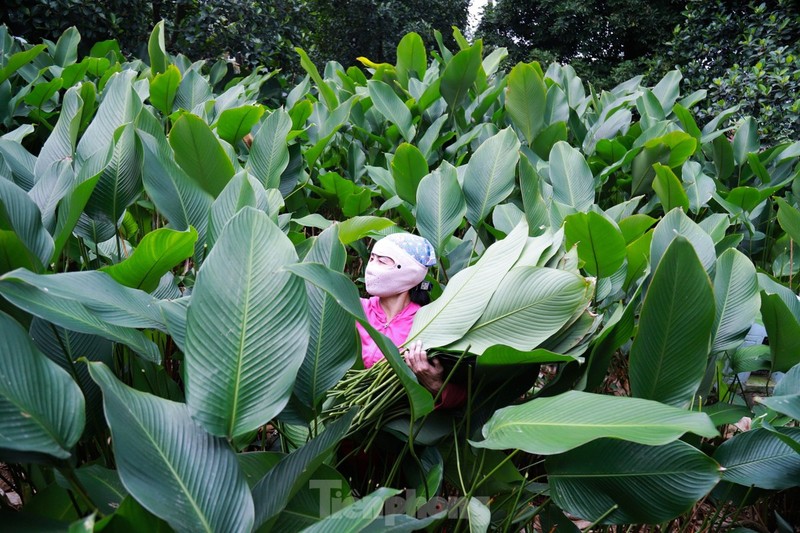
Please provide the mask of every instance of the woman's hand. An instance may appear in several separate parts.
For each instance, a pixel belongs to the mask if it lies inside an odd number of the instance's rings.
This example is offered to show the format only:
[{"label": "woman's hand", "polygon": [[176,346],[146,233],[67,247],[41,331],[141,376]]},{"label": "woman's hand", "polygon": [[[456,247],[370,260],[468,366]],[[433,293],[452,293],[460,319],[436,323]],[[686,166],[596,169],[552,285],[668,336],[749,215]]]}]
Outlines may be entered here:
[{"label": "woman's hand", "polygon": [[408,346],[403,354],[405,361],[417,377],[419,383],[435,395],[439,392],[443,384],[442,376],[444,372],[440,362],[435,359],[429,361],[426,351],[422,349],[422,341],[417,341]]}]

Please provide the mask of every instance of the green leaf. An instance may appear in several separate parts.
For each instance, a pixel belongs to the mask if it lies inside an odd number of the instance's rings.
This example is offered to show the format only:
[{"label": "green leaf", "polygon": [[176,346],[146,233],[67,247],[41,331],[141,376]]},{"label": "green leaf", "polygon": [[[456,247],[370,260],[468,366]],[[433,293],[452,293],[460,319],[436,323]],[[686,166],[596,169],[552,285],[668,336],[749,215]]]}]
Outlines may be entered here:
[{"label": "green leaf", "polygon": [[246,105],[224,110],[220,115],[216,124],[217,133],[224,140],[233,145],[250,132],[253,127],[259,120],[265,111],[264,107],[259,105]]},{"label": "green leaf", "polygon": [[203,104],[212,99],[213,95],[212,89],[207,79],[200,74],[194,69],[184,72],[184,76],[180,82],[175,98],[173,109],[180,109],[188,111],[193,111],[199,108]]},{"label": "green leaf", "polygon": [[515,406],[499,409],[483,427],[482,432],[485,440],[477,442],[470,441],[473,446],[492,449],[508,449],[517,448],[533,454],[550,455],[564,452],[599,438],[607,437],[650,445],[662,445],[676,440],[685,433],[690,432],[707,437],[717,436],[717,432],[707,414],[687,411],[649,400],[634,398],[600,395],[575,391],[571,391],[552,397],[540,398]]},{"label": "green leaf", "polygon": [[653,183],[653,188],[658,196],[665,213],[675,208],[681,208],[685,211],[689,211],[689,199],[682,186],[680,181],[674,173],[671,168],[656,162],[653,166],[656,174]]},{"label": "green leaf", "polygon": [[714,296],[711,284],[690,243],[685,238],[678,236],[672,242],[655,271],[644,301],[639,321],[638,331],[631,348],[629,367],[632,395],[680,407],[686,407],[691,403],[705,373],[715,312]]},{"label": "green leaf", "polygon": [[[97,169],[87,173],[82,168],[82,174],[93,175],[100,171],[106,164],[106,160],[101,156],[108,153],[115,140],[115,133],[119,127],[136,119],[142,109],[143,104],[141,99],[134,89],[133,85],[136,74],[133,70],[128,70],[112,75],[103,92],[102,100],[94,117],[79,141],[76,152],[76,161],[83,164],[90,161],[97,161],[99,165]],[[85,103],[83,114],[89,113]]]},{"label": "green leaf", "polygon": [[57,161],[63,161],[62,165],[71,167],[70,163],[74,155],[76,141],[79,129],[83,104],[77,88],[71,88],[65,95],[58,121],[54,129],[45,142],[36,160],[34,171],[36,177],[36,183],[29,193],[42,211],[44,220],[48,219],[55,207],[53,202],[57,202],[66,192],[61,188],[59,183],[45,178]]},{"label": "green leaf", "polygon": [[[610,439],[600,439],[565,453],[548,457],[545,463],[552,497],[556,504],[573,515],[602,524],[652,524],[666,522],[688,511],[717,484],[721,476],[719,464],[692,446],[682,441],[676,441],[660,446],[649,446]],[[605,514],[616,505],[617,509],[609,514]]]},{"label": "green leaf", "polygon": [[562,204],[573,207],[577,211],[586,212],[594,202],[594,179],[591,171],[582,154],[577,150],[564,141],[560,141],[555,144],[550,152],[550,180],[553,187],[553,199]]},{"label": "green leaf", "polygon": [[329,425],[315,438],[285,457],[266,473],[252,489],[253,498],[256,503],[256,513],[255,526],[259,528],[263,524],[277,517],[291,499],[311,478],[314,472],[328,457],[334,448],[348,432],[358,409],[351,409],[346,414]]},{"label": "green leaf", "polygon": [[505,96],[505,107],[513,123],[522,133],[528,145],[532,146],[533,141],[544,125],[544,116],[546,100],[546,87],[540,72],[533,68],[532,64],[524,63],[518,63],[509,73],[507,77],[507,86]]},{"label": "green leaf", "polygon": [[182,79],[180,71],[175,65],[169,65],[164,72],[158,74],[150,81],[150,103],[166,116],[171,114],[173,110],[173,105]]},{"label": "green leaf", "polygon": [[289,271],[323,290],[334,298],[338,304],[361,324],[382,352],[403,386],[409,398],[413,419],[415,420],[433,410],[433,399],[430,393],[418,383],[416,377],[401,357],[397,348],[387,337],[379,333],[367,320],[355,286],[349,278],[343,274],[332,270],[323,265],[316,263],[303,263],[284,267]]},{"label": "green leaf", "polygon": [[339,238],[342,243],[346,245],[356,241],[368,235],[373,232],[377,232],[395,225],[393,221],[387,218],[371,216],[356,216],[339,223]]},{"label": "green leaf", "polygon": [[549,218],[547,206],[542,195],[540,182],[541,178],[529,158],[524,152],[520,152],[519,171],[519,185],[526,219],[529,229],[530,235],[536,235],[549,226]]},{"label": "green leaf", "polygon": [[326,107],[330,110],[335,109],[339,104],[338,100],[335,93],[324,81],[320,75],[316,67],[304,50],[296,47],[295,50],[301,58],[301,65],[311,77],[315,83],[320,94],[324,99]]},{"label": "green leaf", "polygon": [[634,241],[642,236],[657,220],[647,215],[641,214],[634,214],[619,221],[619,228],[625,240],[626,245],[630,244]]},{"label": "green leaf", "polygon": [[519,156],[520,143],[512,128],[506,128],[483,142],[470,159],[464,177],[463,189],[467,205],[467,218],[473,226],[477,226],[486,217],[493,207],[510,195],[514,188],[516,167]]},{"label": "green leaf", "polygon": [[716,254],[713,241],[709,235],[680,209],[676,208],[671,211],[658,223],[653,234],[650,255],[650,263],[653,270],[658,266],[662,256],[675,238],[681,236],[688,240],[692,245],[705,270],[709,271],[716,262]]},{"label": "green leaf", "polygon": [[776,198],[775,200],[779,207],[778,216],[779,223],[783,229],[791,238],[796,243],[800,243],[800,211],[791,205],[782,198]]},{"label": "green leaf", "polygon": [[55,95],[57,91],[61,89],[63,82],[62,78],[56,78],[48,82],[36,84],[31,92],[24,97],[24,102],[33,108],[41,108]]},{"label": "green leaf", "polygon": [[425,158],[419,149],[412,145],[407,143],[402,143],[397,149],[391,163],[391,169],[394,180],[397,193],[403,200],[415,205],[417,198],[417,192],[420,182],[429,172],[429,168]]},{"label": "green leaf", "polygon": [[298,260],[293,245],[265,213],[247,207],[229,221],[199,272],[188,311],[185,358],[186,399],[192,416],[212,434],[232,438],[241,436],[266,423],[281,411],[288,401],[296,375],[307,349],[308,325],[305,286],[283,269]]},{"label": "green leaf", "polygon": [[762,291],[761,296],[761,313],[764,325],[767,331],[769,340],[769,347],[772,358],[772,371],[785,372],[800,362],[800,323],[783,300],[779,294],[768,294]]},{"label": "green leaf", "polygon": [[389,85],[380,81],[370,80],[368,83],[368,93],[377,111],[392,123],[396,125],[404,139],[408,142],[412,140],[414,133],[412,126],[412,118],[411,113],[405,104]]},{"label": "green leaf", "polygon": [[160,20],[155,26],[152,31],[148,41],[148,49],[151,71],[157,74],[165,72],[168,62],[168,58],[165,47],[164,26],[164,21]]},{"label": "green leaf", "polygon": [[[720,445],[713,457],[724,467],[723,480],[741,485],[773,490],[781,490],[797,486],[800,475],[800,455],[771,431],[764,428],[758,428],[738,434]],[[796,442],[800,442],[800,428],[786,428],[774,430]]]},{"label": "green leaf", "polygon": [[13,230],[27,249],[30,259],[39,269],[48,264],[54,250],[54,243],[52,238],[43,226],[41,212],[29,195],[10,180],[0,178],[0,227]]},{"label": "green leaf", "polygon": [[439,168],[422,179],[417,190],[417,202],[416,221],[420,234],[432,243],[437,254],[441,256],[447,243],[455,231],[460,225],[466,212],[466,204],[463,193],[457,179],[457,170],[447,162],[443,162]]},{"label": "green leaf", "polygon": [[457,109],[467,94],[470,88],[475,82],[482,64],[482,44],[479,39],[474,45],[457,53],[447,64],[440,79],[439,91],[447,103],[448,107],[451,111]]},{"label": "green leaf", "polygon": [[188,230],[190,226],[197,229],[199,250],[198,262],[202,260],[202,249],[209,218],[209,210],[214,200],[198,183],[190,178],[174,160],[174,155],[158,122],[152,114],[143,112],[140,116],[141,124],[137,124],[144,149],[143,181],[147,195],[151,198],[159,213],[168,219],[173,230]]},{"label": "green leaf", "polygon": [[593,295],[594,284],[579,276],[557,269],[524,266],[512,268],[503,278],[480,317],[458,341],[447,346],[447,349],[455,351],[467,349],[471,352],[479,355],[493,345],[501,344],[523,351],[530,351],[556,333],[574,316],[588,305]]},{"label": "green leaf", "polygon": [[397,47],[397,52],[396,71],[398,79],[403,87],[407,88],[409,79],[413,74],[416,79],[420,80],[424,79],[427,66],[427,54],[424,42],[420,36],[414,32],[408,32],[400,41]]},{"label": "green leaf", "polygon": [[0,71],[0,84],[6,81],[10,76],[16,72],[22,67],[31,62],[43,51],[48,47],[44,44],[39,44],[27,50],[14,53],[8,60],[5,65]]},{"label": "green leaf", "polygon": [[[316,523],[303,530],[306,533],[357,533],[363,530],[379,517],[383,509],[385,501],[401,492],[400,490],[381,487],[351,504],[346,506]],[[383,531],[391,531],[385,524],[378,530]],[[384,517],[385,522],[393,519],[391,515]]]},{"label": "green leaf", "polygon": [[211,206],[211,210],[208,228],[207,243],[210,249],[218,238],[227,222],[246,206],[250,206],[263,211],[267,210],[267,198],[266,192],[260,182],[245,171],[236,174],[226,186]]},{"label": "green leaf", "polygon": [[[358,350],[356,342],[355,323],[352,317],[340,307],[332,296],[312,284],[307,284],[309,314],[310,338],[307,352],[297,376],[294,391],[298,398],[308,406],[313,407],[325,396],[325,392],[337,382],[353,364]],[[332,226],[314,238],[310,248],[304,258],[304,263],[319,263],[340,272],[344,269],[346,256],[345,248],[338,239],[338,226]]]},{"label": "green leaf", "polygon": [[96,271],[76,272],[48,275],[37,275],[21,269],[0,276],[0,293],[16,306],[32,314],[71,331],[90,334],[96,334],[113,341],[125,344],[150,361],[159,362],[161,357],[158,347],[142,333],[130,328],[153,328],[164,329],[163,320],[157,307],[157,300],[143,292],[121,286],[106,274]]},{"label": "green leaf", "polygon": [[734,249],[728,249],[720,255],[717,260],[714,277],[714,289],[716,304],[716,314],[712,334],[712,352],[732,350],[740,345],[758,315],[760,304],[758,281],[754,265],[744,254]]},{"label": "green leaf", "polygon": [[[98,510],[105,514],[113,514],[128,494],[121,481],[117,471],[102,467],[98,464],[87,465],[74,470],[75,476],[85,489],[92,502],[98,506]],[[57,472],[56,477],[59,484],[66,489],[73,489],[68,480]],[[86,371],[88,378],[88,367]],[[96,386],[92,380],[92,384]]]},{"label": "green leaf", "polygon": [[114,135],[114,145],[111,159],[100,174],[100,178],[91,195],[85,207],[85,211],[88,216],[101,223],[108,223],[117,226],[125,211],[139,196],[143,189],[142,178],[143,154],[142,144],[136,133],[134,125],[130,123],[119,128]]},{"label": "green leaf", "polygon": [[53,234],[55,243],[53,253],[50,262],[55,263],[71,235],[83,211],[83,210],[100,178],[99,174],[94,177],[78,184],[73,184],[71,189],[58,204],[55,228]]},{"label": "green leaf", "polygon": [[266,188],[278,188],[280,184],[280,176],[289,164],[290,157],[287,145],[287,137],[292,127],[291,118],[283,109],[278,109],[269,115],[255,135],[246,168],[253,173]]},{"label": "green leaf", "polygon": [[72,448],[80,437],[84,427],[84,399],[79,387],[67,373],[43,355],[33,344],[26,331],[8,315],[0,312],[0,412],[0,448],[28,452],[44,453],[62,459],[70,458]]},{"label": "green leaf", "polygon": [[527,238],[527,227],[523,222],[506,237],[490,246],[476,264],[460,271],[451,278],[441,296],[432,303],[421,308],[415,316],[412,328],[406,340],[406,345],[416,340],[421,340],[426,348],[445,346],[460,339],[481,316],[489,301],[504,277],[519,258]]},{"label": "green leaf", "polygon": [[470,533],[485,533],[489,528],[491,521],[491,512],[488,507],[475,497],[471,497],[467,505],[467,514],[469,523]]},{"label": "green leaf", "polygon": [[192,228],[187,231],[177,231],[167,228],[160,228],[145,235],[130,257],[120,263],[99,269],[108,274],[118,282],[125,286],[151,292],[158,286],[161,276],[168,272],[177,264],[190,257],[194,251],[194,244],[197,239],[197,232]]},{"label": "green leaf", "polygon": [[583,268],[590,274],[599,278],[612,276],[622,265],[626,256],[626,245],[624,237],[617,227],[600,214],[592,211],[587,213],[576,213],[565,218],[564,227],[567,249],[576,244],[579,258],[584,262]]},{"label": "green leaf", "polygon": [[734,159],[738,167],[747,162],[749,154],[759,152],[760,146],[757,123],[753,117],[746,117],[739,126],[734,136],[733,143]]},{"label": "green leaf", "polygon": [[794,365],[784,376],[775,388],[772,396],[763,398],[756,397],[757,401],[780,413],[784,414],[796,420],[800,420],[800,365]]},{"label": "green leaf", "polygon": [[253,502],[244,477],[238,467],[235,455],[226,441],[208,434],[190,418],[188,406],[134,390],[120,382],[103,363],[89,363],[90,373],[103,392],[105,413],[110,427],[115,459],[123,485],[145,508],[166,521],[178,531],[249,531],[253,524],[254,512]]},{"label": "green leaf", "polygon": [[208,125],[199,117],[189,114],[183,114],[174,124],[169,135],[169,142],[175,153],[175,160],[187,174],[207,192],[216,198],[234,174],[234,167],[226,152]]}]

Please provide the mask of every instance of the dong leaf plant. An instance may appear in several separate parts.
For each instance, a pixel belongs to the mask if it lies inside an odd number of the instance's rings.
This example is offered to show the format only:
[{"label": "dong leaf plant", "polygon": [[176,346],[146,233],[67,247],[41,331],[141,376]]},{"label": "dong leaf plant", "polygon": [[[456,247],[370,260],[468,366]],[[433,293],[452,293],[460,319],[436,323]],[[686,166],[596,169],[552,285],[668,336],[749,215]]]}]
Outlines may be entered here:
[{"label": "dong leaf plant", "polygon": [[[696,503],[712,494],[719,509],[743,487],[775,492],[799,485],[800,305],[797,296],[800,177],[800,142],[763,146],[753,118],[731,123],[732,109],[701,125],[694,115],[705,93],[680,94],[681,72],[673,71],[651,88],[638,77],[598,94],[567,65],[524,63],[501,69],[506,53],[455,35],[459,50],[428,50],[416,33],[401,38],[395,65],[360,58],[361,67],[316,64],[299,48],[297,60],[308,76],[285,90],[280,107],[266,106],[260,88],[277,73],[257,69],[245,76],[165,51],[164,24],[155,25],[144,59],[129,59],[107,44],[81,57],[74,27],[55,43],[27,44],[0,27],[0,469],[4,491],[19,494],[18,509],[1,511],[8,524],[30,527],[200,531],[349,530],[447,528],[483,531],[567,520],[563,512],[599,525],[685,523]],[[468,400],[456,410],[435,409],[436,398],[419,384],[393,344],[369,324],[359,303],[361,270],[373,240],[398,230],[420,234],[433,243],[439,261],[429,272],[433,301],[418,312],[408,342],[419,340],[445,363],[446,379],[465,388]],[[374,371],[362,369],[355,323],[361,323],[387,357]],[[746,387],[747,371],[782,380],[753,396]],[[743,416],[751,421],[747,431],[730,430]],[[372,462],[368,470],[352,468],[364,456]],[[526,476],[541,462],[536,483]]]}]

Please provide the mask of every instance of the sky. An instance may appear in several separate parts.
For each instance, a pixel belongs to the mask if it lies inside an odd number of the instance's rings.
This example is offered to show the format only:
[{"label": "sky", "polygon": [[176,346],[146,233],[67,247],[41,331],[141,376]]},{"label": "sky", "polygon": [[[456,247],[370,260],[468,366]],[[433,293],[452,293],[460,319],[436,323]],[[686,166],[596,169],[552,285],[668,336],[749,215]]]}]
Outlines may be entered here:
[{"label": "sky", "polygon": [[479,21],[479,17],[483,8],[488,0],[471,0],[469,10],[469,20],[468,22],[470,33],[474,32],[477,27]]}]

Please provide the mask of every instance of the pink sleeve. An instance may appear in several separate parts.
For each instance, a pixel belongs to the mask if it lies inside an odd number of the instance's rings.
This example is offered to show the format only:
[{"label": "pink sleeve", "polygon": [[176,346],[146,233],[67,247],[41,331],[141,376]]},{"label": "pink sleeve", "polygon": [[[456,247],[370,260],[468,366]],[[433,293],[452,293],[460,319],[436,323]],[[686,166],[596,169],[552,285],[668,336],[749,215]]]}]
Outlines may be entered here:
[{"label": "pink sleeve", "polygon": [[435,406],[435,409],[450,409],[458,407],[464,404],[467,398],[466,389],[462,386],[455,383],[448,383],[441,392],[440,396]]}]

